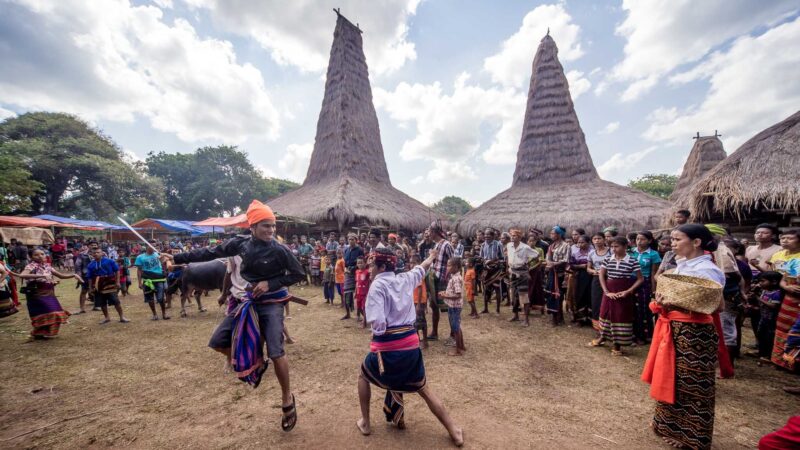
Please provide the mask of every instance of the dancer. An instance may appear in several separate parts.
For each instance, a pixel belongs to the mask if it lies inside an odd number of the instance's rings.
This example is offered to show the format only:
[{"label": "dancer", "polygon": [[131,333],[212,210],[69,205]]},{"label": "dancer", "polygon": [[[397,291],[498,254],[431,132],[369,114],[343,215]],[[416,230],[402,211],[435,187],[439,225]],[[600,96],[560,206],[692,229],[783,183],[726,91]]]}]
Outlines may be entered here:
[{"label": "dancer", "polygon": [[442,403],[426,383],[425,371],[422,354],[414,327],[416,316],[413,303],[413,291],[420,283],[438,255],[434,251],[423,262],[409,271],[398,275],[394,273],[395,256],[389,249],[376,249],[370,258],[369,268],[373,281],[367,300],[366,316],[373,335],[370,350],[362,364],[358,385],[361,417],[356,424],[361,433],[366,436],[370,434],[370,411],[371,383],[387,391],[384,403],[385,418],[401,429],[405,427],[403,393],[419,393],[433,413],[446,428],[454,445],[459,446],[464,444],[463,430],[456,426]]},{"label": "dancer", "polygon": [[297,422],[297,414],[295,398],[290,389],[289,363],[284,350],[284,303],[291,298],[287,287],[305,279],[304,269],[288,248],[275,240],[276,218],[270,207],[254,199],[247,209],[246,215],[251,232],[251,236],[237,236],[215,247],[202,249],[167,257],[180,264],[213,260],[217,258],[240,255],[242,259],[241,275],[252,287],[247,296],[247,300],[240,305],[235,314],[224,318],[211,337],[209,347],[230,357],[239,379],[257,387],[268,363],[263,359],[262,338],[266,342],[268,356],[275,364],[275,373],[282,391],[282,411],[281,428],[287,432],[293,429]]},{"label": "dancer", "polygon": [[55,294],[54,287],[58,283],[53,277],[62,279],[73,278],[83,283],[82,278],[77,274],[64,274],[57,271],[47,263],[44,250],[37,248],[31,254],[32,261],[25,266],[21,274],[13,274],[26,281],[25,291],[27,302],[27,306],[33,329],[30,335],[35,339],[42,339],[54,337],[58,334],[61,325],[67,322],[70,313],[63,310]]}]

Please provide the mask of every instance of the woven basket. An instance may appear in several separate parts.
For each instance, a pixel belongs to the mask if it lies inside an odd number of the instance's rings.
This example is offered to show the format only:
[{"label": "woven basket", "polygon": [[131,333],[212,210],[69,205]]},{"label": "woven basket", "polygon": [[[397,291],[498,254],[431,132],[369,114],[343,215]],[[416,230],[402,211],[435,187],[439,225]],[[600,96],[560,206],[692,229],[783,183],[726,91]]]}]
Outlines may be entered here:
[{"label": "woven basket", "polygon": [[662,295],[662,301],[664,305],[705,314],[711,314],[719,308],[722,300],[722,286],[711,280],[690,276],[664,273],[657,278],[657,288],[656,292]]}]

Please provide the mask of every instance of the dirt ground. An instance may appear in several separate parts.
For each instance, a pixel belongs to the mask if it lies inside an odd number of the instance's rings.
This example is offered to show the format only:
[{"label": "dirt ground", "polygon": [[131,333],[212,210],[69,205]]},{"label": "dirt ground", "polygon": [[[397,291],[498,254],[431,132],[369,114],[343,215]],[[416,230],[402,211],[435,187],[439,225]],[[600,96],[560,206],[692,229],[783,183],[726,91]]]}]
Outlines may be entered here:
[{"label": "dirt ground", "polygon": [[[369,334],[352,321],[339,321],[342,309],[322,303],[320,288],[294,288],[297,294],[313,300],[307,307],[291,304],[291,319],[286,322],[297,343],[287,346],[299,414],[298,426],[290,434],[280,431],[280,391],[271,367],[256,391],[223,372],[223,358],[205,346],[221,316],[214,301],[216,294],[203,298],[210,311],[202,314],[192,307],[186,320],[179,318],[177,308],[172,308],[173,320],[153,322],[137,288],[122,302],[132,323],[99,325],[100,312],[73,316],[57,338],[45,342],[28,340],[29,322],[26,310],[0,322],[0,448],[88,448],[111,447],[148,448],[367,448],[442,448],[450,446],[446,433],[418,396],[407,396],[406,431],[386,426],[381,410],[383,392],[373,389],[372,436],[362,437],[354,426],[358,415],[356,383],[359,366],[368,348]],[[667,448],[648,428],[654,406],[645,384],[638,380],[647,348],[633,348],[625,358],[611,357],[607,349],[587,348],[592,330],[572,327],[551,328],[538,315],[528,330],[507,321],[511,312],[504,307],[500,317],[491,314],[478,320],[462,319],[468,353],[462,358],[449,357],[440,341],[425,352],[428,381],[465,431],[466,448],[621,448],[626,449]],[[790,415],[800,412],[800,400],[782,392],[783,385],[800,383],[797,377],[766,367],[757,367],[754,357],[737,363],[737,379],[718,381],[714,449],[754,448],[760,436],[782,426]],[[77,292],[70,281],[59,286],[59,297],[66,309],[77,310]],[[445,314],[442,335],[448,332]]]}]

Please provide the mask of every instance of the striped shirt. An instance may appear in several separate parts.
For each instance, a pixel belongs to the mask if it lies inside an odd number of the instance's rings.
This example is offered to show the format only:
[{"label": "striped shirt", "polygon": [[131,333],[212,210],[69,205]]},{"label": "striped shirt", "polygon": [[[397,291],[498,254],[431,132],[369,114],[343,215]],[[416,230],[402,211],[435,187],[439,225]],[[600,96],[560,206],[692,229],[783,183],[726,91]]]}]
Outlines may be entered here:
[{"label": "striped shirt", "polygon": [[606,258],[604,259],[602,268],[606,268],[607,278],[612,279],[622,279],[636,277],[636,272],[642,272],[638,261],[636,258],[626,254],[623,259],[617,259],[612,253]]}]

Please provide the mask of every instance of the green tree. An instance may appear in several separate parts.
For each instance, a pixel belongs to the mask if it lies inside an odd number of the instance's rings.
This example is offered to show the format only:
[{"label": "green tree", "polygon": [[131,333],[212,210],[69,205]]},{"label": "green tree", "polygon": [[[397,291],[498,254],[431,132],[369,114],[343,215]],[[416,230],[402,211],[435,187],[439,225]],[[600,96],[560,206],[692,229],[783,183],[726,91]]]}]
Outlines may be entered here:
[{"label": "green tree", "polygon": [[247,154],[233,146],[202,147],[193,153],[171,154],[162,152],[149,154],[146,160],[147,171],[150,175],[160,178],[165,186],[166,202],[162,214],[168,217],[194,220],[226,214],[233,215],[238,213],[254,198],[265,199],[272,198],[294,188],[297,184],[284,180],[264,178],[248,159]]},{"label": "green tree", "polygon": [[5,213],[23,211],[29,211],[31,208],[31,197],[35,195],[42,186],[40,182],[34,181],[31,177],[31,173],[0,145],[0,148],[0,189],[0,212]]},{"label": "green tree", "polygon": [[124,160],[122,152],[112,140],[76,117],[61,113],[35,112],[8,119],[0,124],[0,155],[14,155],[18,166],[30,173],[30,179],[38,183],[36,191],[29,196],[31,213],[67,214],[92,212],[93,218],[107,219],[130,208],[136,208],[161,202],[161,186],[158,181],[134,169],[133,165]]},{"label": "green tree", "polygon": [[627,186],[633,188],[667,200],[674,190],[678,181],[678,177],[674,175],[664,174],[648,174],[630,181]]},{"label": "green tree", "polygon": [[299,184],[289,180],[274,178],[263,178],[262,181],[259,193],[259,198],[263,200],[268,200],[279,196],[300,186]]},{"label": "green tree", "polygon": [[434,210],[447,216],[452,220],[462,216],[474,208],[465,200],[456,196],[446,196],[432,206]]}]

